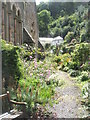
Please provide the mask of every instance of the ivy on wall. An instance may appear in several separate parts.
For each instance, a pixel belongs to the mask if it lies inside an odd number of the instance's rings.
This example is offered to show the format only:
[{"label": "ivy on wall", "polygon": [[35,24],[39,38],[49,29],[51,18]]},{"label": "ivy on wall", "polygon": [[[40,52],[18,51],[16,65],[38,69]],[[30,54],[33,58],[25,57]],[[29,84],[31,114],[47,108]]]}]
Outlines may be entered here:
[{"label": "ivy on wall", "polygon": [[18,81],[22,76],[23,78],[23,72],[24,72],[21,58],[20,57],[20,51],[21,51],[20,47],[16,46],[11,45],[13,44],[7,44],[3,39],[2,42],[2,71],[3,83],[6,90],[7,90],[8,86],[12,86],[15,87],[15,86],[18,82]]}]

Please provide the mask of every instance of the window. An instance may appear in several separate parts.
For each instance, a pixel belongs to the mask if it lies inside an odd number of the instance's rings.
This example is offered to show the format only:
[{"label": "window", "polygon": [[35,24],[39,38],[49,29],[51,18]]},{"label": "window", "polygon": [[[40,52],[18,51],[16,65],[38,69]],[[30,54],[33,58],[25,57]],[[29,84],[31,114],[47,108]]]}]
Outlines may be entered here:
[{"label": "window", "polygon": [[4,38],[5,34],[5,27],[4,24],[5,26],[4,21],[4,7],[2,7],[2,39],[6,39]]}]

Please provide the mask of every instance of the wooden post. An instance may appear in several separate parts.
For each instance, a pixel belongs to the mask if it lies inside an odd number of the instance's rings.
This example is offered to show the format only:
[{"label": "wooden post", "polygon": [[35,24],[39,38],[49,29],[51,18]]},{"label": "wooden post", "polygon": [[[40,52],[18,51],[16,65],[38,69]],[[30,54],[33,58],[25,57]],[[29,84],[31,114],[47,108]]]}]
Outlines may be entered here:
[{"label": "wooden post", "polygon": [[11,107],[10,98],[10,94],[8,90],[7,92],[7,96],[10,108],[11,111]]}]

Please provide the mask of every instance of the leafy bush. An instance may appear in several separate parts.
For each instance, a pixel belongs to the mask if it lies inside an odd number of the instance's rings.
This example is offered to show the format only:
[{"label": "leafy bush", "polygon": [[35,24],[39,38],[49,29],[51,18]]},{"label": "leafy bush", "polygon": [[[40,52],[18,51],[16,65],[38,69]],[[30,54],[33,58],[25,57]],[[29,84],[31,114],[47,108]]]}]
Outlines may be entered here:
[{"label": "leafy bush", "polygon": [[68,17],[65,17],[64,22],[63,20],[62,27],[63,27],[68,25],[69,19]]},{"label": "leafy bush", "polygon": [[79,68],[77,63],[72,61],[71,61],[69,65],[70,70],[71,69],[78,70]]},{"label": "leafy bush", "polygon": [[71,54],[72,51],[73,53],[74,47],[75,49],[74,45],[70,45],[69,47],[66,47],[67,51]]},{"label": "leafy bush", "polygon": [[[72,54],[72,61],[76,63],[79,68],[81,67],[79,66],[81,66],[87,62],[88,60],[89,62],[89,56],[90,48],[90,44],[86,43],[80,43],[82,44],[77,44],[75,47],[75,49],[73,53]],[[75,70],[75,67],[74,68]]]},{"label": "leafy bush", "polygon": [[71,29],[71,27],[70,26],[66,26],[62,29],[61,34],[63,38],[64,38]]},{"label": "leafy bush", "polygon": [[28,77],[30,78],[22,79],[19,81],[19,86],[17,90],[17,96],[19,101],[21,100],[26,102],[27,104],[27,112],[31,113],[35,112],[35,111],[37,108],[37,104],[40,104],[45,105],[46,103],[51,101],[51,97],[54,93],[54,87],[53,87],[51,83],[51,85],[47,85],[45,81],[39,81],[41,80],[34,78],[36,77],[30,77],[32,78]]},{"label": "leafy bush", "polygon": [[59,69],[64,69],[64,67],[68,67],[68,65],[69,65],[71,61],[71,57],[69,53],[64,53],[66,54],[60,55],[55,57],[53,61],[57,63],[58,66],[60,66]]},{"label": "leafy bush", "polygon": [[80,37],[81,42],[84,42],[86,37],[85,33],[84,35],[83,33]]},{"label": "leafy bush", "polygon": [[46,59],[42,62],[43,61],[37,61],[36,57],[35,59],[31,58],[32,59],[34,60],[30,61],[25,61],[25,60],[23,61],[25,72],[24,71],[24,76],[20,81],[19,79],[19,84],[17,92],[18,99],[19,101],[22,100],[26,102],[27,102],[27,112],[31,113],[35,112],[35,111],[37,108],[37,104],[41,104],[44,105],[48,102],[52,102],[51,97],[53,96],[54,92],[54,84],[51,82],[49,85],[47,82],[49,77],[52,73],[52,69],[54,65],[52,65],[50,61]]},{"label": "leafy bush", "polygon": [[61,29],[57,27],[55,27],[51,29],[50,28],[51,34],[52,37],[56,37],[56,36],[60,35]]},{"label": "leafy bush", "polygon": [[88,72],[84,71],[82,71],[81,74],[77,79],[81,81],[85,81],[89,80]]},{"label": "leafy bush", "polygon": [[84,64],[79,68],[83,71],[88,71],[86,70],[90,71],[90,67],[89,64],[90,64],[87,60],[87,62],[84,63],[86,64]]},{"label": "leafy bush", "polygon": [[75,77],[79,75],[79,71],[78,71],[71,69],[67,72],[71,75],[69,76]]},{"label": "leafy bush", "polygon": [[39,28],[40,32],[40,36],[42,37],[43,36],[47,36],[49,31],[48,25],[50,22],[51,20],[52,22],[52,18],[50,14],[51,14],[50,11],[46,10],[43,10],[39,12],[38,15]]},{"label": "leafy bush", "polygon": [[61,56],[61,61],[62,63],[60,64],[64,64],[62,65],[67,66],[71,61],[71,57],[69,53],[66,53]]},{"label": "leafy bush", "polygon": [[57,63],[57,64],[61,62],[61,56],[55,56],[53,60],[53,61]]},{"label": "leafy bush", "polygon": [[[52,65],[50,61],[45,59],[42,63],[42,61],[37,61],[37,59],[33,57],[33,53],[32,55],[28,50],[31,47],[21,46],[16,46],[9,44],[8,44],[4,41],[2,41],[2,45],[3,67],[3,78],[5,78],[5,86],[10,92],[13,98],[13,99],[17,99],[19,101],[23,101],[27,102],[27,112],[29,112],[29,114],[35,111],[37,107],[37,103],[40,104],[44,105],[48,102],[51,102],[51,99],[54,93],[54,86],[52,82],[49,84],[47,84],[48,79],[49,77],[52,73],[53,66],[55,66],[56,65]],[[38,53],[41,51],[37,50]],[[32,51],[31,51],[32,53],[34,52]],[[13,94],[14,92],[14,96]],[[35,49],[34,50],[35,52]],[[18,94],[15,94],[16,93]]]},{"label": "leafy bush", "polygon": [[63,71],[67,72],[69,69],[69,67],[65,67],[64,66]]},{"label": "leafy bush", "polygon": [[10,44],[7,44],[4,40],[0,41],[2,42],[2,70],[3,78],[5,81],[4,86],[6,90],[9,86],[13,86],[16,90],[15,85],[17,85],[18,80],[23,77],[24,71],[22,62],[21,57],[20,57],[22,53],[21,52],[21,48],[17,46],[14,46]]},{"label": "leafy bush", "polygon": [[67,42],[68,43],[72,42],[71,41],[74,37],[74,33],[72,32],[68,32],[66,36],[65,35],[65,39]]},{"label": "leafy bush", "polygon": [[83,86],[82,91],[83,98],[87,98],[88,99],[89,92],[88,83],[87,83]]}]

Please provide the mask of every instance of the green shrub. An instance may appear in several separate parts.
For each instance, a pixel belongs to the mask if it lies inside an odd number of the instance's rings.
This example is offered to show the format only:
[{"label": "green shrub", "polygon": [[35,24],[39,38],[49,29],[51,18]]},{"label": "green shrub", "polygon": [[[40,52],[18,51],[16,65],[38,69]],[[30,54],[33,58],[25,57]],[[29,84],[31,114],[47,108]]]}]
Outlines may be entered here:
[{"label": "green shrub", "polygon": [[72,32],[68,32],[66,36],[65,35],[65,39],[67,42],[68,43],[72,42],[71,41],[74,37],[74,33]]},{"label": "green shrub", "polygon": [[55,57],[53,61],[57,63],[58,66],[60,66],[60,69],[64,69],[64,67],[68,67],[68,65],[69,65],[71,61],[71,57],[69,53],[65,53],[65,54],[58,56]]},{"label": "green shrub", "polygon": [[79,68],[77,63],[76,62],[72,62],[72,60],[69,65],[70,70],[71,69],[78,70]]},{"label": "green shrub", "polygon": [[21,56],[20,52],[21,54],[21,48],[17,46],[11,45],[13,44],[7,44],[4,40],[0,41],[2,42],[2,69],[3,79],[5,79],[4,87],[7,89],[10,85],[12,88],[12,85],[15,89],[16,86],[14,85],[17,85],[19,79],[23,77],[24,71],[24,70],[22,62],[20,55]]},{"label": "green shrub", "polygon": [[37,79],[34,77],[29,77],[25,79],[21,79],[19,82],[19,86],[17,90],[17,96],[19,101],[21,100],[26,102],[27,104],[27,112],[31,113],[35,112],[35,111],[37,108],[37,104],[40,104],[45,105],[46,103],[51,101],[51,97],[54,93],[54,89],[52,85],[51,83],[51,85],[47,85],[46,82],[42,81],[42,82],[38,79]]},{"label": "green shrub", "polygon": [[61,56],[61,61],[60,65],[64,66],[64,67],[68,66],[71,61],[71,57],[69,53],[66,53]]},{"label": "green shrub", "polygon": [[[68,50],[66,45],[63,45],[62,48],[63,54],[67,53]],[[64,42],[65,42],[65,41],[64,40]]]},{"label": "green shrub", "polygon": [[85,81],[89,80],[88,72],[84,71],[82,71],[81,74],[77,79],[81,81]]},{"label": "green shrub", "polygon": [[[75,47],[75,49],[73,53],[72,54],[72,60],[76,65],[77,63],[77,66],[80,70],[80,67],[84,64],[89,61],[90,45],[90,44],[86,43],[80,43],[82,44],[77,44]],[[74,67],[74,69],[75,69],[75,68]],[[87,67],[87,69],[88,69],[88,68]]]},{"label": "green shrub", "polygon": [[79,75],[79,71],[78,71],[71,69],[67,72],[71,75],[69,76],[75,77]]},{"label": "green shrub", "polygon": [[84,64],[79,68],[83,71],[88,71],[86,70],[90,71],[90,67],[89,64],[90,64],[87,60],[87,62],[84,63],[86,64]]},{"label": "green shrub", "polygon": [[57,27],[56,26],[53,30],[52,28],[53,36],[54,37],[55,37],[59,35],[60,35],[60,33],[61,29]]},{"label": "green shrub", "polygon": [[63,71],[67,72],[69,69],[69,67],[65,67],[64,66]]},{"label": "green shrub", "polygon": [[87,82],[83,87],[82,90],[82,94],[83,98],[88,98],[89,93],[88,84]]},{"label": "green shrub", "polygon": [[67,35],[68,31],[72,30],[71,29],[71,27],[70,26],[66,26],[62,29],[61,34],[63,38]]},{"label": "green shrub", "polygon": [[83,34],[80,36],[80,42],[84,42],[86,39],[85,40],[86,36],[87,35]]},{"label": "green shrub", "polygon": [[55,62],[58,64],[60,61],[61,63],[61,57],[59,56],[55,56],[53,60]]}]

